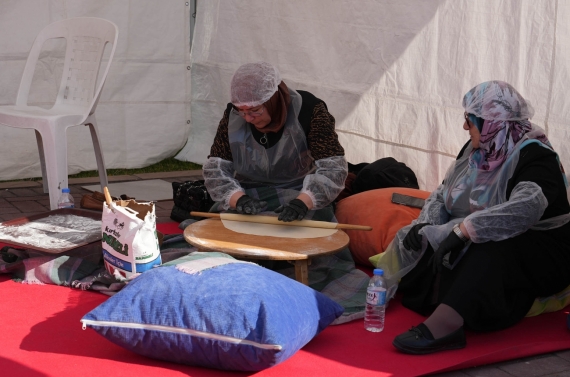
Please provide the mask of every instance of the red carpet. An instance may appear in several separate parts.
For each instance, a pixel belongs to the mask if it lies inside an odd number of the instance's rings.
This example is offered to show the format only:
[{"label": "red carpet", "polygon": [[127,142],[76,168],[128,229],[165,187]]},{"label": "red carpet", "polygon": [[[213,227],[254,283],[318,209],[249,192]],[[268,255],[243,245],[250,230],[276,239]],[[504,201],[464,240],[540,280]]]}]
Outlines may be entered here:
[{"label": "red carpet", "polygon": [[[0,308],[0,369],[5,376],[85,376],[95,374],[105,376],[244,376],[249,375],[272,376],[412,376],[464,368],[518,358],[570,348],[570,335],[566,327],[567,310],[525,319],[515,327],[499,332],[484,334],[467,333],[468,345],[466,349],[423,356],[409,356],[397,352],[390,343],[395,336],[421,321],[422,317],[402,307],[398,301],[392,301],[387,311],[385,331],[376,335],[364,330],[362,320],[326,329],[289,360],[268,370],[254,374],[219,371],[186,366],[152,360],[127,351],[111,343],[90,329],[83,331],[79,320],[86,313],[108,298],[102,294],[49,285],[24,285],[11,281],[8,276],[0,276],[0,290],[3,302]],[[159,230],[166,233],[179,232],[174,225],[159,224]]]}]

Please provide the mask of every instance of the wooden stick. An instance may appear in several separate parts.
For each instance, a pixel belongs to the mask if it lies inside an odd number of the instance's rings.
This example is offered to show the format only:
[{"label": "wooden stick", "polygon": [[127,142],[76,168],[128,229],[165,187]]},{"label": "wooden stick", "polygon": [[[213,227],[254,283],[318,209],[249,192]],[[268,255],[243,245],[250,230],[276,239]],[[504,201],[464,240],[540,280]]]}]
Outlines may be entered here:
[{"label": "wooden stick", "polygon": [[191,211],[190,215],[198,217],[215,218],[228,220],[268,224],[278,225],[310,227],[318,228],[337,229],[362,230],[369,231],[373,228],[369,226],[346,224],[342,224],[322,221],[308,220],[295,220],[291,222],[287,222],[279,221],[277,217],[270,216],[250,215],[223,213],[217,213],[199,212]]},{"label": "wooden stick", "polygon": [[106,185],[103,189],[107,205],[108,205],[110,209],[110,207],[112,200],[111,196],[107,187]]}]

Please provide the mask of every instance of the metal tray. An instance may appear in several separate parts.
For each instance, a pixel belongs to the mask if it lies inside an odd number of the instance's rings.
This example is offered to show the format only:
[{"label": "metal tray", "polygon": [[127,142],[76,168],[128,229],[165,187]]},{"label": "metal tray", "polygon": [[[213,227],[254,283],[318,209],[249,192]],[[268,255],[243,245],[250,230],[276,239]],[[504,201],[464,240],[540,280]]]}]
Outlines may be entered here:
[{"label": "metal tray", "polygon": [[72,209],[59,209],[36,215],[14,219],[0,223],[0,242],[55,254],[61,253],[94,242],[100,241],[102,237],[101,224],[102,212],[74,208]]}]

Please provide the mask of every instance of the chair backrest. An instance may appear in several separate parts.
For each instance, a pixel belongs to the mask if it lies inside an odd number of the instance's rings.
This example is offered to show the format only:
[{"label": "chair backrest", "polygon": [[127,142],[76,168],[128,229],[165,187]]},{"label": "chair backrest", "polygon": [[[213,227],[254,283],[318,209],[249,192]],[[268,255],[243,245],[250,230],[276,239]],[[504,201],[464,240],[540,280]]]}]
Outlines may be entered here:
[{"label": "chair backrest", "polygon": [[[38,58],[45,41],[54,38],[66,38],[66,51],[62,77],[54,108],[60,106],[80,109],[85,115],[84,119],[94,112],[114,55],[118,34],[118,27],[113,23],[104,19],[88,17],[81,17],[61,20],[53,23],[45,27],[36,38],[27,60],[17,97],[16,105],[26,106],[30,88]],[[113,43],[105,70],[97,86],[99,72],[105,48],[108,43]]]}]

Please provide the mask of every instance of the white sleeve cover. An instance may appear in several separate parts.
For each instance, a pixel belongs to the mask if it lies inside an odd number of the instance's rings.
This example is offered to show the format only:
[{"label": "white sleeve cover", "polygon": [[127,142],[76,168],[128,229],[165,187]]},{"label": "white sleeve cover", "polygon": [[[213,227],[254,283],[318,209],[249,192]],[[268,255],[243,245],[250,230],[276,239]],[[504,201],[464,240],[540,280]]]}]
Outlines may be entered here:
[{"label": "white sleeve cover", "polygon": [[346,180],[348,173],[348,165],[344,156],[334,156],[321,159],[315,161],[316,169],[314,173],[305,176],[301,192],[306,194],[312,199],[314,210],[323,208],[332,202],[340,193],[344,189]]},{"label": "white sleeve cover", "polygon": [[218,157],[210,157],[203,166],[203,174],[207,190],[213,200],[222,203],[222,209],[227,210],[229,207],[229,200],[232,195],[237,192],[245,192],[239,183],[234,177],[233,162],[222,159]]},{"label": "white sleeve cover", "polygon": [[535,182],[524,181],[518,183],[513,189],[509,199],[505,202],[471,214],[464,219],[463,223],[472,241],[476,243],[481,243],[491,241],[499,241],[514,237],[525,232],[540,220],[548,204],[548,202],[541,189]]},{"label": "white sleeve cover", "polygon": [[424,205],[419,215],[416,223],[429,223],[433,225],[439,225],[447,223],[449,220],[450,216],[445,207],[442,192],[443,194],[443,184],[440,184],[430,195],[426,200]]}]

